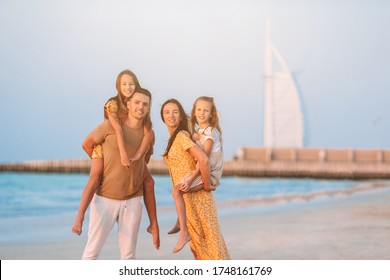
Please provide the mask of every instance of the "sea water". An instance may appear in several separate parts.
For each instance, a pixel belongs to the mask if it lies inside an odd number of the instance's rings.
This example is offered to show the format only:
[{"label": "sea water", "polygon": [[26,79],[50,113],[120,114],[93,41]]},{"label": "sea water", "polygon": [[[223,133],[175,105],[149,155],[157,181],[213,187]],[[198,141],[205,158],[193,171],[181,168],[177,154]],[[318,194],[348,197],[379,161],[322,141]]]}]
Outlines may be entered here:
[{"label": "sea water", "polygon": [[[25,242],[37,240],[46,240],[70,235],[70,229],[77,212],[82,191],[88,180],[88,174],[4,173],[0,173],[0,245],[12,242]],[[353,189],[356,184],[349,180],[327,180],[305,179],[223,177],[220,185],[214,193],[215,198],[217,202],[251,199],[278,198],[288,197],[294,195],[303,195],[313,193],[324,193],[332,191]],[[155,182],[155,192],[158,210],[169,207],[174,208],[174,204],[171,194],[172,183],[169,176],[158,175],[154,176]]]},{"label": "sea water", "polygon": [[[88,174],[67,174],[21,173],[0,173],[0,218],[44,216],[72,213],[77,212],[82,191],[87,182],[88,178]],[[253,178],[231,177],[223,177],[220,185],[214,195],[217,201],[260,198],[280,196],[281,197],[296,194],[307,194],[313,192],[347,189],[353,187],[353,182],[346,180],[289,179],[287,178]],[[171,190],[172,184],[169,176],[152,176],[155,180],[155,193],[157,202],[157,206],[173,206],[174,204],[171,194]]]}]

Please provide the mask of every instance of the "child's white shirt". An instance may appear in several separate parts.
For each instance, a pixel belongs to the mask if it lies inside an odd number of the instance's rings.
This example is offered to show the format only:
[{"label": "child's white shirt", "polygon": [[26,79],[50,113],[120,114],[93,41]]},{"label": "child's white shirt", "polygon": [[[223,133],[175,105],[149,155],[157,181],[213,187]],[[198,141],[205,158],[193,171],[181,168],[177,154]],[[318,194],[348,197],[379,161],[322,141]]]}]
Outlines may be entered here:
[{"label": "child's white shirt", "polygon": [[196,141],[196,143],[202,147],[202,150],[204,148],[204,144],[207,139],[211,139],[213,140],[213,144],[212,148],[211,153],[218,152],[222,152],[222,141],[221,136],[218,130],[212,127],[208,126],[207,127],[198,129],[198,132],[200,136],[200,140]]}]

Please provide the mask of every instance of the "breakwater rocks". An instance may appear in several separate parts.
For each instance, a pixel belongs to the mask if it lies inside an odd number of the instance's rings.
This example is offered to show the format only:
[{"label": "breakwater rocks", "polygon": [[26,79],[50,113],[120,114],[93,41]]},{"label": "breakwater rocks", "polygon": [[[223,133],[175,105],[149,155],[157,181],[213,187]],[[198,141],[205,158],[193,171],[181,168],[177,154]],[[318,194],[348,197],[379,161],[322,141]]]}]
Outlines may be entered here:
[{"label": "breakwater rocks", "polygon": [[[226,160],[224,163],[224,171],[223,176],[262,177],[277,177],[302,178],[306,177],[311,178],[338,179],[390,179],[390,163],[382,161],[365,161],[361,162],[351,161],[326,161],[292,160],[273,160],[265,161],[253,159],[242,159]],[[4,163],[0,164],[0,172],[25,172],[48,173],[89,173],[91,164],[91,159],[72,159],[68,160],[42,160],[28,161],[16,163]],[[168,170],[163,160],[157,159],[152,159],[148,165],[150,172],[155,175],[169,175]]]}]

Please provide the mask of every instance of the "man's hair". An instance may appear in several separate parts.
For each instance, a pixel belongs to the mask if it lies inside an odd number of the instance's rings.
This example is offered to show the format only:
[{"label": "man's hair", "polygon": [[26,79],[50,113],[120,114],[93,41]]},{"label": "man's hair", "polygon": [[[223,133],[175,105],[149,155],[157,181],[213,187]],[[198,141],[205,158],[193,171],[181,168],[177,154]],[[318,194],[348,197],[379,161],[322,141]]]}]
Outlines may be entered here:
[{"label": "man's hair", "polygon": [[[130,96],[129,100],[132,99],[132,98],[136,92],[137,93],[142,94],[148,97],[149,97],[150,102],[149,100],[150,107],[151,109],[152,96],[149,90],[148,90],[144,88],[139,88]],[[145,127],[149,130],[152,128],[152,123],[150,115],[150,109],[149,112],[145,117],[142,122]]]}]

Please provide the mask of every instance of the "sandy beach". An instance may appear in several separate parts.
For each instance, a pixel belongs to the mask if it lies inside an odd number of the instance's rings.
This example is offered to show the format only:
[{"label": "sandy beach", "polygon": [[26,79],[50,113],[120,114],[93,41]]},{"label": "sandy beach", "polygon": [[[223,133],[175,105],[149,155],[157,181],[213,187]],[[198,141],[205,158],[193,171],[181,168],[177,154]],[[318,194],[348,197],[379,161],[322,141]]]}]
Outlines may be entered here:
[{"label": "sandy beach", "polygon": [[[383,186],[369,191],[363,190],[353,193],[342,193],[320,196],[313,198],[296,198],[286,201],[268,202],[243,200],[239,201],[218,203],[220,223],[227,244],[233,259],[240,260],[252,259],[268,260],[390,260],[390,186]],[[80,259],[86,240],[86,234],[79,236],[71,234],[70,230],[73,220],[69,219],[63,222],[69,227],[69,237],[44,241],[0,245],[0,259],[7,260],[74,260]],[[166,234],[175,220],[176,215],[173,208],[163,208],[158,210],[161,234],[161,247],[159,251],[155,250],[152,244],[151,235],[145,232],[147,224],[146,215],[144,214],[138,241],[137,252],[137,258],[141,260],[170,259],[191,260],[192,256],[188,245],[178,254],[170,253],[179,236]],[[114,229],[101,254],[100,259],[118,259],[119,252]]]}]

